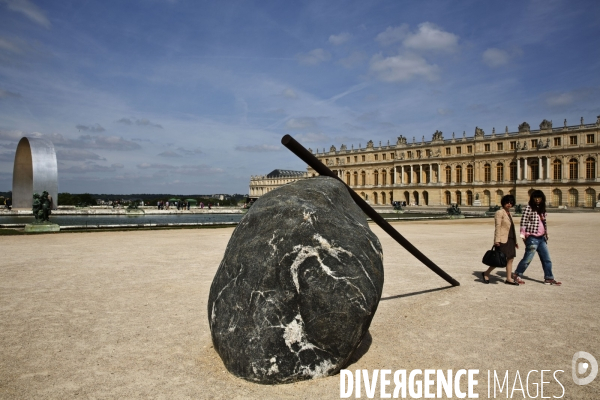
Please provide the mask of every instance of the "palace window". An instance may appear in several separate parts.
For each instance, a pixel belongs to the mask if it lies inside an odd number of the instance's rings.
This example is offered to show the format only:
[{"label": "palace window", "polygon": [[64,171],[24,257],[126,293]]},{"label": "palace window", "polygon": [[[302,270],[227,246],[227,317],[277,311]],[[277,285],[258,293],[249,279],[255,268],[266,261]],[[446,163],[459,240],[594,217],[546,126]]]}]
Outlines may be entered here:
[{"label": "palace window", "polygon": [[473,167],[472,165],[468,165],[466,169],[467,171],[467,182],[472,183],[473,181]]},{"label": "palace window", "polygon": [[346,175],[346,183],[349,187],[351,183],[351,176],[350,172],[347,172]]},{"label": "palace window", "polygon": [[457,166],[456,169],[456,182],[458,183],[462,182],[462,168],[461,166]]},{"label": "palace window", "polygon": [[379,185],[379,175],[378,171],[374,171],[374,185]]},{"label": "palace window", "polygon": [[510,150],[515,150],[516,148],[516,141],[511,141],[510,144]]},{"label": "palace window", "polygon": [[504,167],[502,163],[498,163],[496,167],[496,180],[497,182],[501,182],[504,181]]},{"label": "palace window", "polygon": [[383,170],[382,173],[382,183],[383,185],[387,185],[387,174],[386,170]]},{"label": "palace window", "polygon": [[472,153],[473,151],[472,145],[468,145],[467,148],[467,153]]},{"label": "palace window", "polygon": [[531,172],[531,179],[534,180],[540,179],[539,174],[539,162],[537,159],[533,159],[530,164]]},{"label": "palace window", "polygon": [[354,156],[354,162],[358,162],[358,156]]},{"label": "palace window", "polygon": [[362,155],[361,157],[361,161],[364,162],[365,160],[365,155]]},{"label": "palace window", "polygon": [[361,185],[366,185],[366,175],[365,171],[362,171],[361,174]]},{"label": "palace window", "polygon": [[461,154],[461,147],[459,146],[457,147],[456,148],[456,154]]},{"label": "palace window", "polygon": [[395,153],[390,153],[390,159],[395,159]]},{"label": "palace window", "polygon": [[374,160],[377,161],[378,161],[378,156],[376,153],[374,156]]},{"label": "palace window", "polygon": [[447,155],[451,155],[451,149],[452,148],[448,147],[446,148],[445,149],[445,154]]},{"label": "palace window", "polygon": [[553,180],[557,181],[562,179],[562,164],[560,160],[559,159],[555,159],[553,162]]},{"label": "palace window", "polygon": [[325,165],[328,165],[329,159],[325,159]]},{"label": "palace window", "polygon": [[350,163],[350,157],[347,157],[346,160],[347,163]]},{"label": "palace window", "polygon": [[382,154],[382,160],[386,160],[386,154]]},{"label": "palace window", "polygon": [[484,147],[484,151],[486,152],[490,152],[490,146],[491,148],[490,144],[485,144]]},{"label": "palace window", "polygon": [[588,144],[592,144],[596,141],[595,140],[594,134],[590,134],[586,135],[586,143]]},{"label": "palace window", "polygon": [[407,151],[407,157],[408,159],[412,159],[412,151]]},{"label": "palace window", "polygon": [[569,179],[578,179],[578,163],[577,159],[573,158],[569,160]]},{"label": "palace window", "polygon": [[531,148],[535,148],[537,147],[538,139],[532,139],[531,142]]},{"label": "palace window", "polygon": [[354,172],[353,176],[354,178],[354,186],[358,186],[358,172]]},{"label": "palace window", "polygon": [[586,159],[586,179],[595,179],[595,175],[596,163],[594,158],[590,157]]},{"label": "palace window", "polygon": [[431,151],[432,150],[428,149],[426,151],[426,156],[429,157],[431,156]]},{"label": "palace window", "polygon": [[517,163],[514,161],[510,163],[509,168],[509,180],[512,181],[516,181],[517,179]]},{"label": "palace window", "polygon": [[416,152],[417,154],[417,158],[421,158],[421,152],[422,154],[421,150],[417,150]]},{"label": "palace window", "polygon": [[577,145],[577,136],[570,136],[570,145]]},{"label": "palace window", "polygon": [[485,164],[484,167],[484,181],[486,182],[490,182],[491,180],[491,165],[489,164]]},{"label": "palace window", "polygon": [[554,141],[554,146],[556,147],[561,146],[561,138],[559,137],[555,137],[553,143]]},{"label": "palace window", "polygon": [[497,143],[497,151],[503,151],[503,143]]},{"label": "palace window", "polygon": [[449,166],[448,165],[445,169],[446,184],[447,183],[451,183],[451,167]]}]

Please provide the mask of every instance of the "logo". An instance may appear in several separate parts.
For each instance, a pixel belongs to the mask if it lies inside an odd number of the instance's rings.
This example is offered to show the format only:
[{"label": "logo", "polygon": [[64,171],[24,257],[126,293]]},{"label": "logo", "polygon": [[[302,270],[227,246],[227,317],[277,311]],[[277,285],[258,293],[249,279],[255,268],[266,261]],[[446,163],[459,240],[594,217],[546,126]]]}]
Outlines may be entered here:
[{"label": "logo", "polygon": [[[592,355],[588,353],[583,351],[579,351],[574,354],[572,361],[572,377],[575,384],[580,385],[586,385],[592,382],[596,377],[598,373],[598,364],[596,359]],[[589,376],[581,378],[579,376],[586,374],[589,370]],[[581,359],[585,359],[585,362],[577,362]]]}]

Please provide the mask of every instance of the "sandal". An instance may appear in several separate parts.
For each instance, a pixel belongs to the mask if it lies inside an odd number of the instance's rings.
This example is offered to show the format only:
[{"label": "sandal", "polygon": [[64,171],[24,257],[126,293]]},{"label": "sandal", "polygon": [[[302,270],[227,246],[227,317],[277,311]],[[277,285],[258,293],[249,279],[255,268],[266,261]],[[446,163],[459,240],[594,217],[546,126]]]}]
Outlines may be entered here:
[{"label": "sandal", "polygon": [[544,282],[544,284],[549,285],[561,286],[562,284],[562,283],[553,279],[545,279]]},{"label": "sandal", "polygon": [[517,283],[521,285],[525,284],[525,281],[522,280],[520,276],[514,273],[511,275],[513,280],[517,282]]},{"label": "sandal", "polygon": [[490,283],[489,279],[490,278],[486,279],[485,272],[482,272],[482,275],[483,283],[488,284]]},{"label": "sandal", "polygon": [[520,286],[518,282],[516,281],[509,282],[507,279],[505,282],[505,284],[512,285]]}]

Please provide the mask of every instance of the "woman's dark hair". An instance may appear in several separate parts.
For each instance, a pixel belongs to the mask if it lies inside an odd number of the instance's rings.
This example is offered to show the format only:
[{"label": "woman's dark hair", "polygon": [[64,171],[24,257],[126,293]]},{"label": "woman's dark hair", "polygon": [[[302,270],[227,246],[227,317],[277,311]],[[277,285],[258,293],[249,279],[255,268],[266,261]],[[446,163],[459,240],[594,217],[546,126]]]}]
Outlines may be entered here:
[{"label": "woman's dark hair", "polygon": [[[529,203],[528,203],[531,208],[539,214],[544,214],[546,211],[546,197],[542,191],[540,190],[535,190],[531,193],[530,198]],[[534,198],[541,198],[542,200],[539,205],[536,205]]]},{"label": "woman's dark hair", "polygon": [[514,196],[510,194],[508,195],[506,195],[501,198],[501,205],[503,206],[507,204],[508,203],[512,203],[510,204],[515,205],[516,201]]}]

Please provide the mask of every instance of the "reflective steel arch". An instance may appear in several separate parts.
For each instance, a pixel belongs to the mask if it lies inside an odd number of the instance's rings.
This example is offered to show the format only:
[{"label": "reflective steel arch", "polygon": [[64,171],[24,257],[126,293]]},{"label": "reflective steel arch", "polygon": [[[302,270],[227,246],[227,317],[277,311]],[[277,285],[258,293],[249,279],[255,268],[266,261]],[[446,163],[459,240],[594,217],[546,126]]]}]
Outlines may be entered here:
[{"label": "reflective steel arch", "polygon": [[58,205],[58,194],[57,163],[56,154],[53,143],[47,139],[23,137],[18,144],[15,156],[13,174],[13,208],[31,209],[33,201],[33,193],[37,193],[41,194],[44,190],[48,192],[53,199],[52,206],[55,210]]}]

